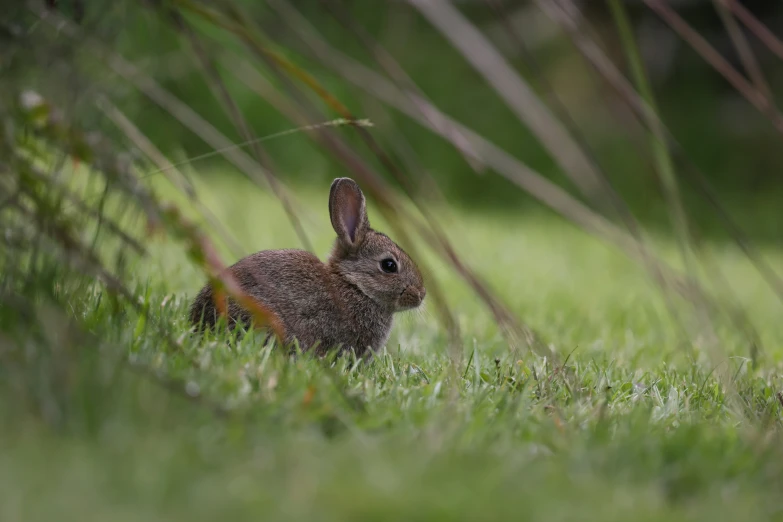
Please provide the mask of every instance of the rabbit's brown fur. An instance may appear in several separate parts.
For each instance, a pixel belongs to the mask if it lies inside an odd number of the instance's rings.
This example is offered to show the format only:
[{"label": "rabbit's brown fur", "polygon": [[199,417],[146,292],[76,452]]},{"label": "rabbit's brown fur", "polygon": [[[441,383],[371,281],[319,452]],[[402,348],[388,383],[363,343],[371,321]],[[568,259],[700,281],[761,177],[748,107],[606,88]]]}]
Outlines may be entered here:
[{"label": "rabbit's brown fur", "polygon": [[[426,293],[421,275],[415,264],[401,248],[385,235],[372,229],[367,218],[365,199],[357,184],[349,178],[338,178],[332,184],[329,201],[330,218],[338,237],[327,263],[323,263],[313,254],[300,250],[279,250],[261,251],[244,258],[229,268],[242,290],[274,312],[284,327],[286,342],[297,340],[304,350],[318,343],[319,353],[336,346],[354,350],[360,357],[368,350],[376,351],[388,340],[394,312],[419,307]],[[212,287],[208,284],[198,294],[191,308],[191,322],[198,326],[212,327],[218,313],[214,305]],[[250,314],[233,301],[229,299],[228,314],[229,324],[250,324]],[[382,263],[392,260],[398,269],[392,274],[382,268]]]}]

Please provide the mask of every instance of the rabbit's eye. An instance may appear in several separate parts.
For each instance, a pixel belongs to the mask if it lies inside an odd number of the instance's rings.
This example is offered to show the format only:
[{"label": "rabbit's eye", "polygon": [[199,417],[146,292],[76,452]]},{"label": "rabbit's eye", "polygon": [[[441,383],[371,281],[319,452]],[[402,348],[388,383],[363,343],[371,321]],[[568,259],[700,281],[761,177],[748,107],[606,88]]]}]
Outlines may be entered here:
[{"label": "rabbit's eye", "polygon": [[381,261],[380,264],[382,270],[387,273],[397,273],[397,263],[392,259],[388,258]]}]

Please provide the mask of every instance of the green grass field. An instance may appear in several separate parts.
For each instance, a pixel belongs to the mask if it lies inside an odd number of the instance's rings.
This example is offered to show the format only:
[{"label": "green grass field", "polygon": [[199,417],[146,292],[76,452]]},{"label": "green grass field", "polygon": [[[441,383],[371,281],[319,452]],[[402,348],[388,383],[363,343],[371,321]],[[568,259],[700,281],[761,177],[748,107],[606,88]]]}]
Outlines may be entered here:
[{"label": "green grass field", "polygon": [[[734,244],[713,242],[704,250],[730,283],[717,300],[744,305],[764,346],[754,370],[747,341],[725,321],[717,322],[713,339],[684,303],[675,303],[677,320],[668,311],[662,294],[641,268],[610,247],[555,218],[539,213],[474,214],[450,208],[437,212],[460,253],[521,319],[538,331],[565,364],[558,366],[521,348],[511,350],[483,306],[448,266],[424,254],[459,320],[463,357],[451,359],[445,334],[430,303],[420,312],[399,316],[387,349],[366,366],[347,359],[289,358],[249,336],[232,345],[221,338],[201,340],[187,336],[186,307],[204,280],[175,240],[151,237],[146,243],[153,255],[130,270],[153,312],[148,323],[86,288],[68,295],[70,308],[104,341],[96,343],[89,334],[69,337],[66,322],[47,319],[43,333],[52,349],[35,357],[33,343],[6,372],[0,402],[0,515],[1,521],[98,520],[513,520],[783,520],[783,451],[780,434],[783,346],[782,305]],[[199,185],[201,198],[234,233],[246,251],[300,246],[278,202],[248,184],[213,178],[214,187]],[[324,188],[295,191],[306,210],[302,217],[319,256],[324,258],[332,241]],[[781,247],[760,246],[772,266],[783,265]],[[654,238],[665,256],[676,261],[675,245],[665,238]],[[184,345],[177,352],[160,340],[161,327]],[[376,228],[388,230],[371,204],[370,218]]]}]

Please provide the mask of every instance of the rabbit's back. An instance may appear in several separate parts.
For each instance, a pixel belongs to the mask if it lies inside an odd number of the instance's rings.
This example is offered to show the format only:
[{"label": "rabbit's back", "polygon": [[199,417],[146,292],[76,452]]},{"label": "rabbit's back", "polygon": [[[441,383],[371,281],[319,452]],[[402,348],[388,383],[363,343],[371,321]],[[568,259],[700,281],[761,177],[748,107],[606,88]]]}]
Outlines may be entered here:
[{"label": "rabbit's back", "polygon": [[331,275],[327,267],[313,254],[300,250],[271,250],[258,252],[241,260],[230,268],[232,273],[242,289],[252,297],[268,307],[279,316],[285,326],[287,337],[294,333],[303,343],[302,332],[321,331],[339,318],[334,314],[333,297],[329,290],[332,286]]}]

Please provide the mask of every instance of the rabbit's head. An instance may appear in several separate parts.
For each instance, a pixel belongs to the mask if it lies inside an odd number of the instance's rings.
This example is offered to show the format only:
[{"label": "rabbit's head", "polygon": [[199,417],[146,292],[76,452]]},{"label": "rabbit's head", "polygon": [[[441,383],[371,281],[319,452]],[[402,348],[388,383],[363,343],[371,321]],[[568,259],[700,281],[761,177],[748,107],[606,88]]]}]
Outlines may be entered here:
[{"label": "rabbit's head", "polygon": [[417,266],[403,250],[387,236],[372,229],[367,218],[365,198],[358,185],[349,178],[338,178],[332,183],[329,200],[329,210],[332,224],[338,238],[329,261],[345,279],[357,287],[366,295],[378,304],[393,312],[416,308],[422,303],[426,293],[422,277]]}]

